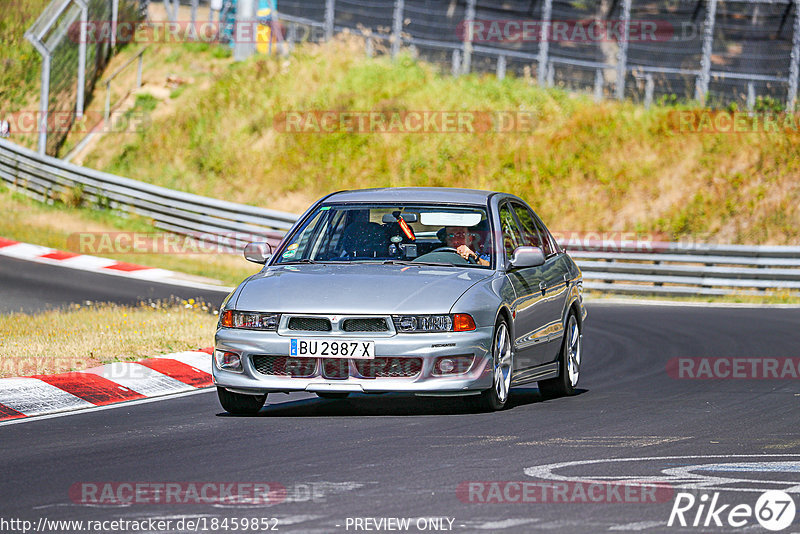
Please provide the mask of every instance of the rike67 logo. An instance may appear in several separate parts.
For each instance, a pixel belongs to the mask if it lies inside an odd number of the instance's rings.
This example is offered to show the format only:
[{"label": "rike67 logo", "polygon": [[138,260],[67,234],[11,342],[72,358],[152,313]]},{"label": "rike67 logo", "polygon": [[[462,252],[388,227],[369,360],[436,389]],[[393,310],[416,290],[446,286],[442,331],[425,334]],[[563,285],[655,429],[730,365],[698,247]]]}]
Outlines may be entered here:
[{"label": "rike67 logo", "polygon": [[794,500],[788,493],[778,490],[770,490],[761,494],[753,506],[745,503],[731,504],[721,504],[720,499],[720,492],[704,493],[697,496],[691,493],[678,493],[674,502],[667,525],[699,527],[729,527],[738,528],[751,526],[756,522],[769,531],[780,531],[790,526],[795,518],[796,510]]}]

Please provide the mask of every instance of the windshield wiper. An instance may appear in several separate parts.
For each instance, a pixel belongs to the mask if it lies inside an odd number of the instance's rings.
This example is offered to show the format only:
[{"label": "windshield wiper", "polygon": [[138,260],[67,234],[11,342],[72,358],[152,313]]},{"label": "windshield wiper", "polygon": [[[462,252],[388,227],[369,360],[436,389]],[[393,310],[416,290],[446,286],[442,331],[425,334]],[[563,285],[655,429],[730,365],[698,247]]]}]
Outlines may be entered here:
[{"label": "windshield wiper", "polygon": [[449,263],[435,262],[422,262],[407,260],[399,260],[389,259],[381,262],[386,265],[398,265],[421,266],[444,266],[448,267],[454,265]]},{"label": "windshield wiper", "polygon": [[305,258],[301,259],[287,262],[282,262],[277,265],[280,265],[304,264],[314,264],[321,263],[314,260],[313,260]]}]

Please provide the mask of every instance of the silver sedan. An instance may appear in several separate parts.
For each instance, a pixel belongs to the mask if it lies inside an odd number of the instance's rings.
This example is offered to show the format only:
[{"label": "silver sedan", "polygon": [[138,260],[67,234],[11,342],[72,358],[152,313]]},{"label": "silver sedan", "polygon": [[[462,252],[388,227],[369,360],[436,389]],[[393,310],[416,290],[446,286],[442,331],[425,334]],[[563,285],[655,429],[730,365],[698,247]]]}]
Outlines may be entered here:
[{"label": "silver sedan", "polygon": [[436,396],[464,396],[488,411],[506,407],[513,386],[537,382],[541,393],[554,396],[574,394],[579,377],[582,354],[582,328],[586,313],[583,303],[581,272],[571,258],[561,249],[539,217],[522,199],[506,193],[446,188],[389,188],[338,192],[318,200],[289,231],[273,254],[267,243],[250,243],[245,250],[245,258],[265,265],[261,271],[242,282],[224,301],[216,334],[213,373],[222,407],[233,414],[257,413],[271,392],[308,391],[326,398],[342,398],[352,393],[404,392]]}]

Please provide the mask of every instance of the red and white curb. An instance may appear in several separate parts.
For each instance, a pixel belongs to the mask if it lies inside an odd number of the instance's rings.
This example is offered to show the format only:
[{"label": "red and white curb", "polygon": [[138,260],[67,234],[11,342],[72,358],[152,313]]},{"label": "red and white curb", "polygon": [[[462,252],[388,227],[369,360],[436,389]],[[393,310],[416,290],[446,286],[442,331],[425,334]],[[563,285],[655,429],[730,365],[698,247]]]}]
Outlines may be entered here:
[{"label": "red and white curb", "polygon": [[58,374],[0,379],[0,421],[97,407],[121,402],[193,391],[214,385],[211,373],[211,347],[202,350],[180,352],[133,362],[117,362],[81,371]]},{"label": "red and white curb", "polygon": [[164,269],[148,267],[101,257],[73,253],[33,244],[19,242],[0,237],[0,255],[25,260],[82,270],[149,281],[158,282],[207,290],[217,290],[223,292],[230,292],[233,288],[193,280],[187,275]]}]

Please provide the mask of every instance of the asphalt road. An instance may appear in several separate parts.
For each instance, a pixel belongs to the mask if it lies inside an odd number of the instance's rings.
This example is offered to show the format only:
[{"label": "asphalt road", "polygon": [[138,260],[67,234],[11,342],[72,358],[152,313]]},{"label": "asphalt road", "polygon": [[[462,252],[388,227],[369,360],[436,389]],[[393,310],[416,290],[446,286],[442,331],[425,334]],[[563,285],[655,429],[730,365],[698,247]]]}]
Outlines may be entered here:
[{"label": "asphalt road", "polygon": [[0,313],[5,313],[18,311],[33,312],[60,307],[73,303],[83,303],[88,300],[95,302],[113,302],[123,304],[135,304],[143,300],[154,299],[166,299],[172,297],[201,299],[218,307],[226,295],[226,291],[210,291],[128,278],[107,274],[84,271],[0,256]]},{"label": "asphalt road", "polygon": [[[757,358],[798,356],[799,309],[746,309],[590,304],[585,333],[580,395],[543,401],[535,388],[514,392],[512,407],[500,413],[470,413],[457,400],[365,395],[342,401],[323,400],[304,394],[270,396],[267,405],[256,418],[224,415],[213,392],[0,427],[0,531],[12,532],[1,520],[135,520],[160,518],[173,524],[153,531],[186,531],[175,524],[180,518],[200,520],[197,531],[231,531],[234,518],[274,518],[279,532],[390,532],[365,519],[409,518],[408,532],[433,531],[432,524],[453,532],[598,532],[624,530],[655,532],[737,531],[729,525],[718,528],[666,527],[677,494],[689,487],[698,500],[719,491],[718,503],[754,505],[762,489],[789,489],[800,508],[800,380],[692,380],[671,378],[666,369],[670,358],[699,356]],[[78,488],[119,488],[119,482],[274,483],[287,490],[274,504],[159,504],[99,505],[81,504]],[[573,480],[648,480],[663,483],[667,495],[638,492],[644,503],[606,491],[600,502],[582,502],[578,485],[588,492],[589,482],[575,484],[550,502],[509,502],[523,500],[513,485],[468,485],[470,481],[548,482],[555,476]],[[785,532],[800,531],[800,514]],[[685,512],[689,526],[694,519],[697,507]],[[748,530],[764,531],[751,516]],[[505,502],[479,503],[490,496]],[[237,486],[240,495],[249,495],[246,486]]]}]

